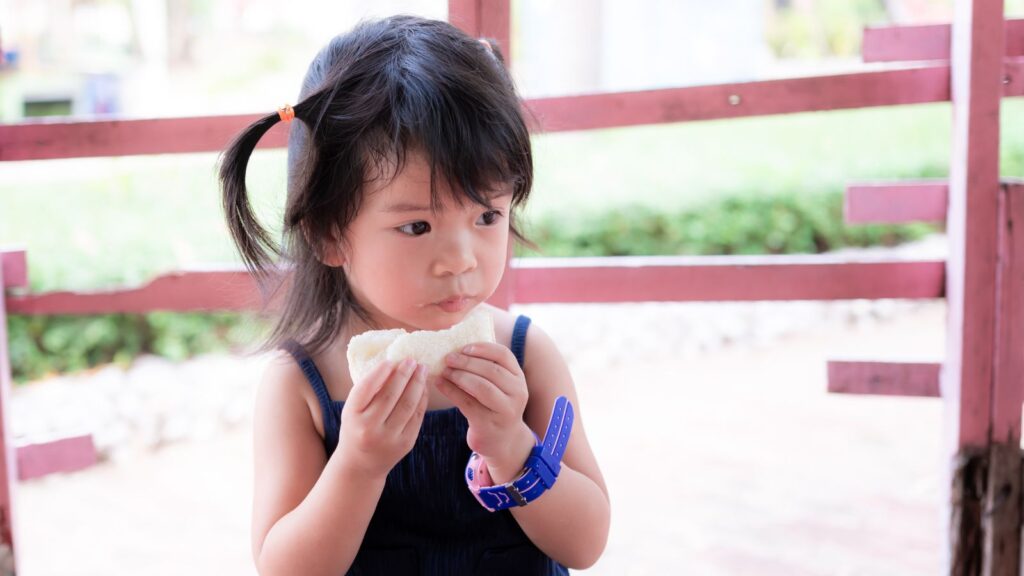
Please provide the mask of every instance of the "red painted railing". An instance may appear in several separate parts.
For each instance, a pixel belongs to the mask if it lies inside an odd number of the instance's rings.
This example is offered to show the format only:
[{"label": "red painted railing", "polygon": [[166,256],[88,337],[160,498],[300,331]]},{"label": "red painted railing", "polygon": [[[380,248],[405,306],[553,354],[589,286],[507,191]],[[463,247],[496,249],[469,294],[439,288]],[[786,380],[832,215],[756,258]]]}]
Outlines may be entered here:
[{"label": "red painted railing", "polygon": [[[547,132],[933,102],[953,101],[956,112],[951,178],[947,181],[862,183],[849,186],[845,216],[849,222],[946,221],[951,234],[949,261],[805,256],[728,257],[662,257],[513,260],[495,299],[496,304],[556,302],[823,300],[866,298],[946,298],[950,309],[949,355],[943,363],[829,362],[829,390],[842,393],[940,396],[956,404],[957,449],[987,445],[996,437],[1019,442],[1024,355],[1012,353],[1024,349],[1024,195],[1024,184],[998,181],[998,103],[1002,97],[1024,95],[1024,21],[1003,21],[1001,3],[964,2],[956,21],[964,33],[952,34],[950,25],[866,29],[863,48],[865,61],[901,62],[887,69],[824,76],[631,92],[534,99],[525,103]],[[6,313],[31,315],[253,309],[261,303],[253,283],[241,269],[173,272],[142,286],[94,292],[26,293],[26,253],[9,249],[2,252],[0,330]],[[233,135],[257,115],[83,122],[35,122],[0,127],[0,161],[210,151],[222,150]],[[510,1],[450,0],[450,19],[473,35],[497,38],[510,55]],[[11,545],[10,489],[14,482],[13,456],[0,396],[0,439],[9,456],[0,465],[0,533],[4,543]],[[58,454],[49,468],[33,458],[36,474],[81,463],[68,443],[33,448]],[[5,334],[0,331],[0,374],[5,392],[10,385]],[[275,127],[260,142],[266,148],[286,145],[286,131]]]}]

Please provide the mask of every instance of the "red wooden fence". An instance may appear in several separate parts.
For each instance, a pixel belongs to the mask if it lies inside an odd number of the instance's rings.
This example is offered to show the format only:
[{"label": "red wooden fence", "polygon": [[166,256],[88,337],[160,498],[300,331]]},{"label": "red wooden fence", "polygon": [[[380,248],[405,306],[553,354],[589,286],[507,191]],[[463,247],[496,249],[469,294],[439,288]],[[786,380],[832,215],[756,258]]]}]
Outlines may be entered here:
[{"label": "red wooden fence", "polygon": [[[949,261],[823,256],[513,259],[495,303],[774,300],[827,300],[865,298],[946,298],[950,310],[948,354],[943,363],[829,362],[829,390],[842,393],[941,396],[952,406],[955,454],[1019,446],[1024,370],[1024,210],[1024,184],[998,181],[999,103],[1002,97],[1024,95],[1024,21],[1003,21],[1002,2],[976,1],[960,2],[954,25],[870,28],[864,32],[864,61],[899,62],[886,69],[815,77],[527,100],[526,105],[547,132],[828,110],[952,101],[954,106],[954,147],[949,181],[857,183],[847,190],[846,219],[851,222],[945,221],[950,232]],[[4,321],[6,313],[29,315],[251,309],[260,304],[253,282],[242,269],[172,272],[143,285],[96,292],[27,293],[26,252],[5,248],[0,273],[5,294],[0,304],[0,438],[6,457],[0,460],[0,539],[13,550],[11,496],[17,476],[4,410],[10,382]],[[80,122],[31,122],[0,127],[0,161],[222,150],[234,133],[258,115],[216,117]],[[510,0],[449,0],[449,19],[473,35],[497,38],[510,56]],[[983,531],[987,566],[1016,566],[1021,522],[1018,515],[989,514]],[[88,464],[72,446],[91,451],[91,444],[77,438],[63,443],[19,448],[21,462],[32,462],[34,475]],[[1019,502],[1020,461],[1003,456],[989,473],[990,495],[1011,490]],[[280,148],[286,144],[286,131],[274,127],[260,145]],[[952,571],[970,553],[955,536]],[[953,528],[962,536],[972,523],[957,516]],[[44,450],[57,456],[38,458]]]}]

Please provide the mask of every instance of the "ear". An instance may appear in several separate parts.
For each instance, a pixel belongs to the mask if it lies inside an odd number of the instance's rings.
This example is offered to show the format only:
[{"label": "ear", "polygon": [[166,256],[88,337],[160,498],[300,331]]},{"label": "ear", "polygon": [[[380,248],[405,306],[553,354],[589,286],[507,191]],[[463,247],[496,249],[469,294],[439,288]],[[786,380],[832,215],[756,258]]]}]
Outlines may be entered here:
[{"label": "ear", "polygon": [[346,264],[345,254],[340,242],[332,242],[323,247],[318,258],[324,264],[329,267],[340,267]]},{"label": "ear", "polygon": [[344,245],[344,241],[339,231],[335,228],[334,232],[318,242],[313,240],[307,227],[303,227],[302,230],[307,243],[314,252],[318,260],[325,265],[329,267],[341,267],[346,263],[346,259]]}]

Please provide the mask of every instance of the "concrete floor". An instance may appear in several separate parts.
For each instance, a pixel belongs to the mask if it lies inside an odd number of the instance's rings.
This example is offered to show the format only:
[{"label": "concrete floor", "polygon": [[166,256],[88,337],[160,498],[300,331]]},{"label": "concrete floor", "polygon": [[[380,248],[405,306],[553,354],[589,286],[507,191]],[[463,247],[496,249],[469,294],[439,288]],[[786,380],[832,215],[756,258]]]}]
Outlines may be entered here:
[{"label": "concrete floor", "polygon": [[[612,531],[605,555],[587,575],[689,574],[706,575],[933,575],[941,569],[944,473],[942,404],[940,400],[827,395],[825,362],[829,358],[940,360],[944,351],[945,313],[943,302],[931,302],[882,322],[848,326],[823,324],[766,345],[727,347],[711,352],[656,360],[571,363],[580,394],[582,417],[610,487],[613,509]],[[249,421],[206,442],[184,441],[155,450],[130,453],[78,473],[48,477],[19,484],[15,493],[16,541],[21,576],[110,575],[252,574],[248,530],[251,487]]]}]

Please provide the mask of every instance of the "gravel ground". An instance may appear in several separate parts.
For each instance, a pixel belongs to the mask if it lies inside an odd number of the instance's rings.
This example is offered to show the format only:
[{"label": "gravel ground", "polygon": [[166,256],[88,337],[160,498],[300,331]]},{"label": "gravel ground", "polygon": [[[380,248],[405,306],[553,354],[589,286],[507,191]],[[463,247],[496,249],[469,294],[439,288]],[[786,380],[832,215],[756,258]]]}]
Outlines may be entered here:
[{"label": "gravel ground", "polygon": [[[944,350],[945,313],[943,301],[852,301],[848,302],[708,303],[519,306],[513,310],[529,315],[559,343],[578,384],[584,423],[609,483],[613,504],[613,528],[606,555],[588,574],[784,574],[932,574],[941,569],[941,404],[940,400],[836,396],[825,393],[825,361],[831,357],[940,361]],[[12,398],[12,429],[21,443],[83,432],[92,432],[103,462],[85,471],[24,482],[15,493],[18,551],[23,575],[34,576],[74,574],[252,574],[248,550],[251,400],[266,358],[211,355],[176,364],[152,356],[139,359],[127,371],[112,367],[17,387]],[[920,257],[942,257],[943,238],[936,237],[898,251]]]}]

